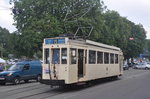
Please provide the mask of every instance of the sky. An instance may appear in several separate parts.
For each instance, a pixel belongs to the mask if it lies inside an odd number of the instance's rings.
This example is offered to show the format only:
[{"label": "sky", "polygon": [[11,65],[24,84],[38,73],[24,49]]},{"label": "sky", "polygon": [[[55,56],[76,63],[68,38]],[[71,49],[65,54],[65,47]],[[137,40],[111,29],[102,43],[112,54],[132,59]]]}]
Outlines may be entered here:
[{"label": "sky", "polygon": [[147,33],[147,39],[150,39],[150,1],[148,0],[103,0],[105,5],[106,5],[109,10],[114,10],[118,12],[119,12],[120,15],[127,18],[129,20],[135,23],[136,24],[140,24],[138,23],[142,24]]},{"label": "sky", "polygon": [[[118,12],[121,16],[125,17],[131,21],[137,24],[139,24],[139,23],[143,25],[143,26],[147,32],[147,39],[150,39],[150,1],[148,0],[103,0],[105,4],[109,10],[114,10]],[[9,5],[9,0],[0,0],[0,26],[7,29],[11,32],[16,31],[14,30],[18,30],[12,25],[14,23],[13,16],[11,14],[11,5]]]},{"label": "sky", "polygon": [[11,25],[14,23],[13,16],[11,15],[11,11],[12,12],[10,8],[11,8],[11,5],[9,5],[9,0],[0,0],[0,25],[2,28],[6,28],[7,29],[11,32],[16,31],[14,30],[18,30],[14,27],[16,26]]}]

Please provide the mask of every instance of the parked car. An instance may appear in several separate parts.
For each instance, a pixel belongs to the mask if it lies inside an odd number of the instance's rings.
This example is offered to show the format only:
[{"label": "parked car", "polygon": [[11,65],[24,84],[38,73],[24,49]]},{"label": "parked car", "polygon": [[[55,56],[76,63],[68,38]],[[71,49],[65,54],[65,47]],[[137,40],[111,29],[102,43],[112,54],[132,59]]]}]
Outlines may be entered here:
[{"label": "parked car", "polygon": [[144,63],[140,63],[134,66],[134,69],[142,69],[149,70],[150,68],[150,64],[149,64],[145,62]]},{"label": "parked car", "polygon": [[123,70],[128,70],[129,69],[129,65],[128,64],[124,64],[123,66]]},{"label": "parked car", "polygon": [[135,65],[134,61],[133,63],[128,63],[129,68],[130,67],[134,67]]},{"label": "parked car", "polygon": [[0,75],[0,84],[5,85],[5,83],[10,82],[12,82],[14,84],[19,84],[21,80],[25,80],[23,81],[27,82],[32,79],[34,79],[38,81],[41,79],[42,71],[42,66],[40,61],[21,61],[23,62],[19,62],[13,65],[6,71],[1,72]]},{"label": "parked car", "polygon": [[148,65],[150,65],[150,62],[147,62]]}]

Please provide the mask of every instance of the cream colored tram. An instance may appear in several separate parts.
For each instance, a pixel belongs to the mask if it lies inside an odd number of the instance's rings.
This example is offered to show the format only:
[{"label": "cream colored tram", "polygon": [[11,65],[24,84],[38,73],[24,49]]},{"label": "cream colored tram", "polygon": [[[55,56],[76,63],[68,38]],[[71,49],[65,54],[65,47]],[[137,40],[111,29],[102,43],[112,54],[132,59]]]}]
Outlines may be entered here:
[{"label": "cream colored tram", "polygon": [[123,74],[123,54],[120,48],[114,46],[110,46],[105,44],[94,42],[95,41],[76,39],[70,39],[67,37],[58,37],[54,38],[48,38],[44,39],[43,48],[43,70],[41,83],[51,85],[57,85],[76,84],[89,81],[107,77],[115,77],[119,76]]}]

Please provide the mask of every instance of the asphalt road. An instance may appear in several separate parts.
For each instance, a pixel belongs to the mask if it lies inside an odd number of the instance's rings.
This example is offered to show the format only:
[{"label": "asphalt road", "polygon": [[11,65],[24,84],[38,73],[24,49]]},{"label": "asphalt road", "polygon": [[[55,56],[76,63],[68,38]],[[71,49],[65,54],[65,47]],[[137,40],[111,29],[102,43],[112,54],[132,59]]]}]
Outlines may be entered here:
[{"label": "asphalt road", "polygon": [[22,83],[18,85],[16,85],[8,84],[4,86],[0,86],[0,99],[150,99],[150,70],[137,70],[132,69],[125,71],[123,76],[118,80],[105,80],[92,85],[83,87],[79,86],[79,88],[75,87],[77,88],[71,89],[73,88],[67,89],[57,87],[53,88],[50,88],[50,86],[41,84],[38,83],[33,81],[29,83]]}]

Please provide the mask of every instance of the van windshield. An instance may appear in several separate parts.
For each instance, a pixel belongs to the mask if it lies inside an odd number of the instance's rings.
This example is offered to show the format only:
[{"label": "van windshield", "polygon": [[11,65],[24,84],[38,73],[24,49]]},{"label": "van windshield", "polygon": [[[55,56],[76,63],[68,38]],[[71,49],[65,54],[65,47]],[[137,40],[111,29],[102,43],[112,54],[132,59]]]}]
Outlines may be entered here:
[{"label": "van windshield", "polygon": [[23,66],[23,64],[15,64],[11,66],[8,70],[8,71],[12,71],[21,70]]}]

